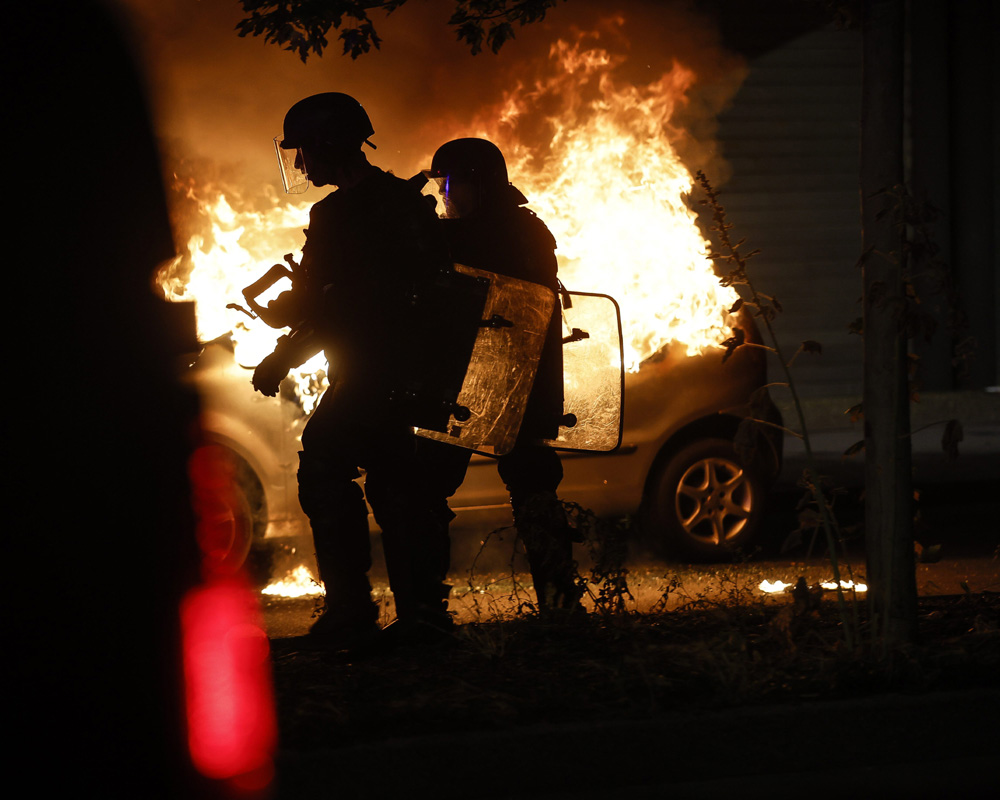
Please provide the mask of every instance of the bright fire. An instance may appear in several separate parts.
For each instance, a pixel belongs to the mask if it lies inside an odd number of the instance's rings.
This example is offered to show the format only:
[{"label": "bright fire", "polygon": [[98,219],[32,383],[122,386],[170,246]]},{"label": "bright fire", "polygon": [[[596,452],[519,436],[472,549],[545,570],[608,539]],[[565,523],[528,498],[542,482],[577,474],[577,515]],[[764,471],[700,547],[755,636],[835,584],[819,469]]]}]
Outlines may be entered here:
[{"label": "bright fire", "polygon": [[[683,344],[688,355],[697,355],[728,338],[728,310],[737,298],[734,290],[720,286],[707,255],[708,247],[685,200],[693,185],[692,176],[675,151],[671,118],[695,80],[695,74],[676,62],[671,71],[645,87],[616,84],[612,72],[620,60],[599,49],[586,49],[560,41],[553,46],[549,55],[554,68],[550,76],[509,93],[499,113],[477,135],[495,140],[507,157],[511,180],[527,195],[531,207],[551,229],[558,243],[561,280],[570,289],[611,294],[621,306],[627,368],[638,372],[641,362],[669,343]],[[547,109],[544,128],[548,143],[544,153],[539,148],[537,120],[521,125],[541,108]],[[532,134],[519,131],[531,126]]]},{"label": "bright fire", "polygon": [[[235,210],[225,194],[217,193],[208,201],[189,189],[188,198],[197,201],[200,217],[210,225],[210,234],[192,236],[187,245],[187,256],[180,256],[160,271],[159,284],[166,298],[173,301],[195,300],[199,341],[208,342],[228,334],[232,337],[237,363],[250,368],[272,351],[280,333],[228,306],[232,304],[246,305],[241,290],[259,278],[287,252],[297,256],[304,239],[302,232],[308,225],[310,202],[275,204],[265,211]],[[321,353],[293,372],[297,391],[306,412],[310,412],[325,386],[326,361]],[[289,286],[278,283],[259,298],[262,306]]]},{"label": "bright fire", "polygon": [[[781,580],[771,581],[764,579],[758,587],[763,593],[770,594],[784,593],[791,590],[794,584],[782,582]],[[848,581],[840,580],[840,588],[848,591],[853,590],[860,593],[867,591],[867,585],[863,583],[856,583],[853,581]],[[833,580],[819,583],[819,586],[828,591],[832,591],[837,589],[837,583]]]},{"label": "bright fire", "polygon": [[312,574],[306,566],[300,565],[290,572],[285,578],[272,582],[262,590],[262,594],[291,598],[296,597],[317,596],[325,593],[323,585],[314,578]]},{"label": "bright fire", "polygon": [[[508,93],[501,106],[481,118],[491,120],[474,134],[495,140],[507,156],[510,175],[558,240],[561,278],[570,290],[610,293],[621,305],[628,369],[637,372],[642,361],[669,343],[679,343],[693,356],[721,343],[728,335],[728,309],[736,299],[735,291],[720,286],[707,256],[708,247],[684,198],[692,189],[692,176],[676,154],[671,118],[695,80],[695,74],[679,64],[648,86],[616,83],[613,73],[620,60],[606,52],[560,41],[551,48],[549,76]],[[190,238],[187,258],[181,258],[161,275],[161,285],[170,300],[196,300],[200,340],[208,341],[231,331],[241,365],[253,366],[271,350],[278,333],[226,306],[244,301],[240,292],[286,253],[298,253],[312,200],[297,204],[277,201],[266,211],[237,211],[222,193],[200,203],[200,212],[210,224],[211,233]],[[316,396],[316,386],[309,386],[311,373],[324,367],[321,356],[299,370],[308,412]],[[533,136],[521,129],[538,108],[547,109],[541,146],[536,124]]]}]

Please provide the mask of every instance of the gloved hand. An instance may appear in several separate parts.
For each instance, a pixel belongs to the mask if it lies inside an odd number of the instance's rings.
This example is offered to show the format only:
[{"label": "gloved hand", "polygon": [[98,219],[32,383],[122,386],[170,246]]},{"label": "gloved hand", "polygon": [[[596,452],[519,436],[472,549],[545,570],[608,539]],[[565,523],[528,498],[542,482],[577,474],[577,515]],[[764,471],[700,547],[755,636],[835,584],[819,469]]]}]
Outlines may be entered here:
[{"label": "gloved hand", "polygon": [[256,368],[252,380],[252,384],[255,390],[266,396],[272,397],[276,396],[281,381],[287,376],[290,366],[286,358],[276,351],[264,358]]},{"label": "gloved hand", "polygon": [[301,319],[301,301],[292,291],[285,291],[269,302],[266,308],[266,318],[262,316],[266,324],[277,329],[291,327]]}]

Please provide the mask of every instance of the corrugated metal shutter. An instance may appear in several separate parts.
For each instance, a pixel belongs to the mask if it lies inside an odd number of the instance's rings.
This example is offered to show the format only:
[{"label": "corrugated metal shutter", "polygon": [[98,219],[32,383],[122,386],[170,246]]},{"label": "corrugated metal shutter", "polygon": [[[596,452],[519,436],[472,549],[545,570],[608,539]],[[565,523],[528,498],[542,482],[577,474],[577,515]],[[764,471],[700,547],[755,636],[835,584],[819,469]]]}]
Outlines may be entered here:
[{"label": "corrugated metal shutter", "polygon": [[[848,324],[861,314],[861,274],[856,266],[861,250],[858,169],[861,79],[862,75],[861,36],[857,31],[826,29],[805,34],[751,60],[747,79],[720,120],[719,136],[722,153],[732,168],[732,178],[720,189],[735,238],[747,238],[747,247],[763,251],[750,262],[751,274],[759,291],[777,297],[785,310],[774,322],[782,349],[790,357],[802,340],[813,339],[823,344],[822,355],[803,355],[795,363],[795,377],[803,396],[860,396],[862,379],[862,339],[848,333]],[[771,380],[780,379],[776,360],[771,367]]]}]

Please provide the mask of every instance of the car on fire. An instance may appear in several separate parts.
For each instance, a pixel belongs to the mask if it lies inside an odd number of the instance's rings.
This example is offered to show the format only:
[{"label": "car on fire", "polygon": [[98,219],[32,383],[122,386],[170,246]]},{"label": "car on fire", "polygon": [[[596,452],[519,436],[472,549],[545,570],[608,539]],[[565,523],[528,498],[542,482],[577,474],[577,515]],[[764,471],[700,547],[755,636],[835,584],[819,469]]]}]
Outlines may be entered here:
[{"label": "car on fire", "polygon": [[[780,470],[782,454],[780,415],[767,395],[764,350],[741,346],[724,359],[724,350],[715,348],[691,357],[681,345],[669,345],[644,362],[638,372],[625,376],[623,433],[620,446],[610,453],[563,452],[564,477],[559,496],[604,518],[631,517],[646,544],[662,554],[689,560],[724,560],[757,544],[768,489]],[[238,365],[228,337],[206,345],[191,368],[191,377],[201,392],[206,445],[227,455],[238,490],[232,513],[233,558],[244,559],[254,544],[262,546],[291,542],[308,534],[308,523],[298,505],[296,480],[298,436],[308,418],[287,379],[277,399],[255,394],[250,383],[251,367]],[[488,531],[510,523],[509,498],[491,458],[475,453],[463,486],[450,502],[457,516],[453,529],[473,527]],[[771,424],[754,426],[754,445],[747,450],[736,445],[740,422],[750,415],[751,403]],[[741,311],[736,323],[749,343],[760,342],[753,319]]]}]

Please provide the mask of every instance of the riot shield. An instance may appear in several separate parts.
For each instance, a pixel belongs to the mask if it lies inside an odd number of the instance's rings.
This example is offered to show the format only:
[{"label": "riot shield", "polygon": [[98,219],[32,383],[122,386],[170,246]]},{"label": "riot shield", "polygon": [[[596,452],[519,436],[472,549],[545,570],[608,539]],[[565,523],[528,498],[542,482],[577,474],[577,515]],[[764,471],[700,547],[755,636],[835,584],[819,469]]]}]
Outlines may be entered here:
[{"label": "riot shield", "polygon": [[488,290],[462,385],[446,425],[433,429],[426,425],[417,426],[417,435],[495,456],[504,455],[512,449],[517,438],[556,300],[555,293],[540,285],[456,264],[455,272],[488,283]]},{"label": "riot shield", "polygon": [[462,419],[470,412],[462,403],[460,396],[490,291],[491,282],[488,277],[449,270],[438,273],[433,280],[418,288],[411,299],[409,325],[413,335],[400,342],[398,375],[399,383],[391,394],[391,400],[408,423],[416,427],[444,433],[451,429],[453,416]]},{"label": "riot shield", "polygon": [[576,292],[562,292],[563,344],[564,423],[557,438],[544,440],[544,444],[562,450],[609,452],[615,450],[621,443],[624,406],[624,370],[622,335],[619,309],[615,300],[608,295]]}]

